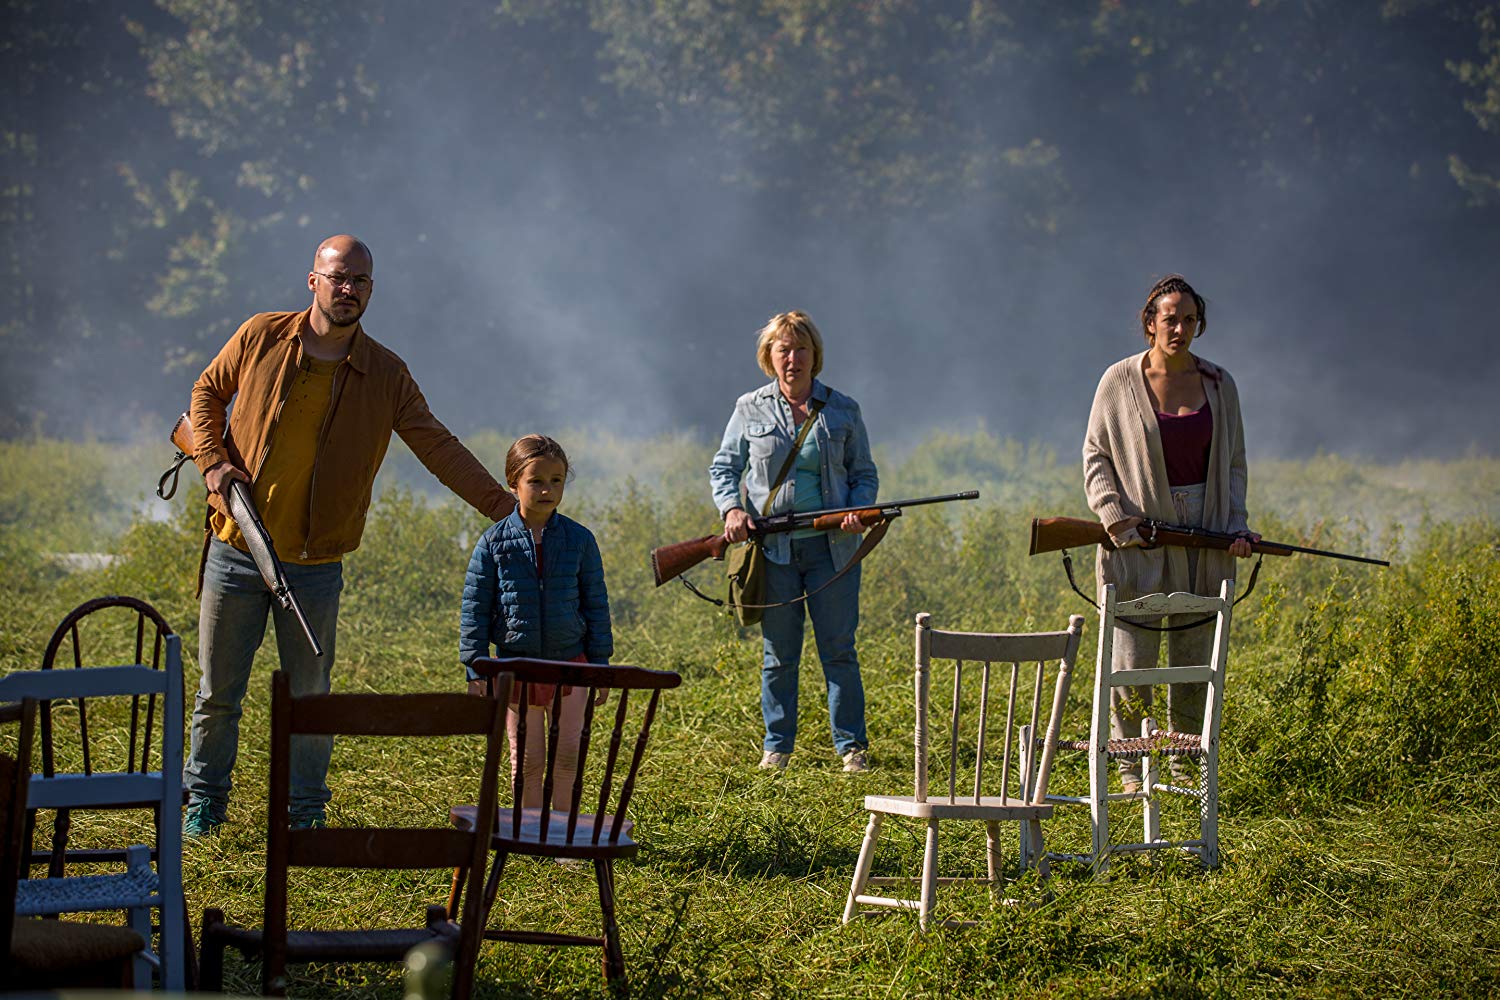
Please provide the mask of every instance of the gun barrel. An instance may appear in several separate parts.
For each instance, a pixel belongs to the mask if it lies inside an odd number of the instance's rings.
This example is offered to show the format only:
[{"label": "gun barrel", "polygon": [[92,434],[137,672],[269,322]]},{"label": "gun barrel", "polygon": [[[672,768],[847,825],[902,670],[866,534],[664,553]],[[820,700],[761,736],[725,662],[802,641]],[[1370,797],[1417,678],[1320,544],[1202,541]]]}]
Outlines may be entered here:
[{"label": "gun barrel", "polygon": [[254,505],[249,485],[241,480],[233,480],[230,487],[229,510],[236,523],[267,588],[283,607],[294,614],[307,637],[315,656],[322,656],[322,648],[285,576],[284,570],[275,552],[273,543]]}]

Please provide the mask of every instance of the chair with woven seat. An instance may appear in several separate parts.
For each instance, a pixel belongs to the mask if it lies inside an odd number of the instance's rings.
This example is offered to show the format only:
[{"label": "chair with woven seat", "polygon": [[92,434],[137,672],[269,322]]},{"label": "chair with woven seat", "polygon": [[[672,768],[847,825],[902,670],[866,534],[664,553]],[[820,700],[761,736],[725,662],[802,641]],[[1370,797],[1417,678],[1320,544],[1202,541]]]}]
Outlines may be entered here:
[{"label": "chair with woven seat", "polygon": [[[1051,853],[1052,860],[1085,862],[1102,874],[1114,854],[1173,850],[1197,856],[1206,869],[1216,868],[1219,862],[1218,819],[1218,760],[1220,725],[1235,581],[1225,580],[1216,598],[1185,593],[1151,594],[1129,601],[1118,601],[1113,583],[1101,590],[1099,640],[1089,739],[1060,742],[1058,751],[1088,754],[1089,784],[1088,795],[1048,794],[1049,803],[1089,807],[1092,840],[1090,853]],[[1113,666],[1113,641],[1118,619],[1158,620],[1170,615],[1203,615],[1201,627],[1215,628],[1209,663],[1117,671]],[[1158,730],[1152,718],[1143,719],[1140,737],[1111,738],[1111,690],[1181,683],[1206,683],[1203,732],[1194,734]],[[1169,794],[1197,802],[1198,836],[1173,841],[1161,835],[1161,802]],[[1143,803],[1143,837],[1139,843],[1119,843],[1110,841],[1109,805],[1137,801]],[[1141,788],[1109,792],[1110,765],[1123,760],[1142,761]],[[1161,780],[1159,762],[1164,758],[1175,763],[1169,771],[1191,770],[1175,761],[1195,761],[1197,770],[1196,788]]]},{"label": "chair with woven seat", "polygon": [[[266,995],[286,995],[288,962],[336,961],[401,963],[412,948],[435,940],[453,951],[452,997],[470,995],[482,924],[478,903],[498,792],[498,770],[505,740],[503,706],[494,700],[457,693],[291,695],[289,677],[279,669],[272,677],[272,723],[267,821],[266,881],[262,930],[228,925],[221,910],[206,908],[202,927],[201,988],[222,990],[225,947],[262,959],[262,992]],[[456,830],[446,825],[421,827],[320,827],[291,829],[289,821],[291,740],[294,734],[395,738],[479,736],[486,744],[478,785],[478,802],[489,805],[472,830]],[[472,871],[473,899],[455,924],[443,904],[428,905],[424,926],[389,929],[288,929],[288,874],[291,867],[380,870],[445,870],[461,867]],[[509,677],[496,677],[497,690],[508,692]],[[458,762],[467,774],[474,770],[465,757]]]},{"label": "chair with woven seat", "polygon": [[134,959],[146,949],[146,939],[129,927],[18,917],[16,906],[20,873],[26,854],[24,830],[37,702],[28,698],[18,703],[0,705],[0,724],[17,724],[16,755],[0,752],[0,858],[0,940],[7,946],[0,962],[0,982],[5,990],[46,990],[60,988],[128,989],[135,984]]},{"label": "chair with woven seat", "polygon": [[[627,666],[609,666],[519,658],[477,658],[469,666],[482,677],[470,687],[504,700],[504,692],[494,686],[494,677],[510,674],[515,678],[517,704],[527,705],[531,684],[553,685],[551,722],[546,735],[547,759],[539,807],[527,808],[525,765],[526,714],[520,712],[517,724],[518,759],[512,762],[512,806],[501,808],[491,841],[495,855],[484,889],[485,939],[551,946],[588,946],[602,949],[604,975],[611,988],[625,989],[625,966],[615,914],[614,862],[636,856],[638,845],[631,837],[632,823],[626,816],[662,691],[680,686],[679,674]],[[587,861],[593,865],[601,909],[602,933],[597,936],[487,927],[507,858],[516,855]],[[566,792],[566,810],[553,809],[563,687],[588,688],[574,784]],[[600,692],[614,692],[614,706],[601,714],[612,716],[597,794],[585,797],[586,770],[595,716],[595,701]],[[453,807],[450,820],[461,829],[472,829],[480,812],[473,805]],[[630,693],[638,690],[651,692],[637,724],[631,721]],[[460,901],[462,871],[456,871],[450,914]],[[621,772],[621,746],[629,746],[629,764]],[[623,776],[616,796],[613,781]]]},{"label": "chair with woven seat", "polygon": [[[1001,822],[1018,822],[1027,835],[1043,881],[1048,872],[1039,823],[1053,812],[1045,802],[1048,779],[1084,622],[1081,616],[1071,616],[1067,631],[1021,634],[951,632],[932,628],[930,614],[916,616],[915,788],[912,795],[868,795],[864,807],[871,814],[843,914],[843,922],[874,911],[860,911],[861,906],[917,910],[923,931],[931,921],[938,886],[982,881],[998,896],[1001,879],[999,836]],[[869,874],[885,816],[907,817],[925,823],[925,845],[921,877],[874,877]],[[980,821],[985,825],[988,878],[938,878],[938,829],[942,820]],[[952,661],[952,698],[946,728],[932,734],[928,725],[934,662]],[[1023,744],[1041,732],[1042,753],[1035,773],[1029,782],[1015,740],[1018,721]],[[1003,715],[1004,739],[999,768],[986,768],[992,751],[989,742],[993,699]],[[898,885],[919,882],[920,899],[867,895],[866,886]],[[977,668],[978,698],[965,699],[966,666]],[[961,761],[973,757],[972,785],[960,792]],[[942,757],[946,756],[946,792],[931,792]],[[928,736],[947,743],[945,756],[934,753]],[[1000,695],[991,699],[992,674],[999,674]],[[1044,697],[1051,707],[1044,718],[1041,713]],[[1021,663],[1034,664],[1034,669],[1022,671]]]},{"label": "chair with woven seat", "polygon": [[[16,906],[21,915],[53,916],[65,913],[124,910],[132,927],[149,943],[153,940],[152,910],[159,914],[160,942],[137,960],[136,982],[149,988],[151,967],[156,967],[166,990],[185,988],[191,950],[182,891],[180,824],[183,729],[183,678],[179,639],[152,606],[131,597],[107,597],[87,602],[69,614],[54,633],[40,670],[16,671],[0,680],[0,700],[36,699],[39,707],[42,773],[30,777],[23,843],[23,876],[33,863],[48,863],[47,878],[20,880]],[[69,845],[70,816],[77,810],[150,810],[155,834],[151,844],[81,849]],[[86,665],[79,642],[81,621],[93,615],[89,628],[102,636],[111,628],[98,613],[125,614],[125,631],[134,637],[134,663],[122,666]],[[54,815],[52,846],[48,852],[30,850],[37,811],[50,810]],[[76,721],[77,744],[60,753],[57,736],[61,715]],[[122,873],[69,874],[77,865],[125,864]],[[64,639],[72,639],[73,669],[53,668]],[[128,698],[128,740],[117,739],[123,730]],[[150,663],[146,662],[146,636],[153,633]],[[123,742],[125,753],[112,756],[107,749]],[[153,750],[159,755],[159,765],[152,765]]]}]

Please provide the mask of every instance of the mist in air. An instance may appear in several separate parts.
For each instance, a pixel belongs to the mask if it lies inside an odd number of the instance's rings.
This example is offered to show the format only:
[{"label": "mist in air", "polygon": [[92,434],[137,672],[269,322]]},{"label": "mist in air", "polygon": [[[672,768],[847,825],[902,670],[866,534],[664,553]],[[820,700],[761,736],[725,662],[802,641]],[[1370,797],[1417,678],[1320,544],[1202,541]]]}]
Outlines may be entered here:
[{"label": "mist in air", "polygon": [[1485,82],[1461,67],[1484,62],[1480,4],[1391,4],[1357,13],[1326,3],[1220,3],[979,4],[592,3],[243,5],[232,17],[217,5],[8,5],[7,130],[7,272],[0,430],[8,435],[119,436],[170,423],[203,365],[251,312],[305,308],[313,247],[329,233],[354,232],[374,249],[376,285],[364,328],[407,360],[437,414],[458,432],[604,428],[629,436],[681,431],[716,441],[735,397],[763,381],[752,356],[755,330],[776,311],[807,309],[826,338],[825,382],[859,399],[876,443],[910,445],[935,429],[975,429],[1076,454],[1099,373],[1143,344],[1136,315],[1154,278],[1180,271],[1208,298],[1208,328],[1196,350],[1237,377],[1252,456],[1302,457],[1322,451],[1387,460],[1495,452],[1499,417],[1500,143],[1482,109]]}]

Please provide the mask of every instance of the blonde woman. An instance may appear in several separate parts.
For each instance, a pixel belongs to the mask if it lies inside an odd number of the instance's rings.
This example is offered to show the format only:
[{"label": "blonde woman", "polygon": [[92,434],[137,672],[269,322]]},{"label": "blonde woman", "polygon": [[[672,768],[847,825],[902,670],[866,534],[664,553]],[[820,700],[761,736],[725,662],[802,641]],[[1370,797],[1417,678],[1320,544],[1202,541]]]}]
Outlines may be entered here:
[{"label": "blonde woman", "polygon": [[[878,477],[858,403],[818,381],[824,360],[823,337],[805,312],[795,311],[776,315],[759,331],[756,350],[759,367],[774,381],[739,397],[709,471],[715,504],[725,521],[726,540],[745,541],[757,515],[874,504],[877,497]],[[824,587],[855,556],[863,526],[852,513],[844,519],[841,532],[808,531],[769,535],[765,541],[767,568],[765,603],[776,604],[811,595],[806,601],[766,609],[762,617],[763,653],[761,700],[765,730],[760,768],[785,769],[795,745],[798,707],[798,678],[804,631],[804,602],[810,614],[827,689],[833,743],[847,773],[868,769],[863,686],[855,648],[861,567],[857,565],[831,585]],[[809,420],[812,424],[793,458],[793,446]],[[782,469],[788,472],[771,496]]]},{"label": "blonde woman", "polygon": [[[1113,583],[1122,600],[1157,592],[1217,593],[1221,581],[1234,577],[1234,558],[1251,556],[1246,506],[1247,477],[1243,429],[1237,387],[1227,371],[1190,351],[1207,326],[1206,302],[1181,275],[1171,274],[1152,285],[1139,317],[1147,349],[1112,365],[1104,374],[1096,391],[1083,447],[1084,479],[1088,504],[1115,541],[1114,551],[1098,550],[1098,587]],[[1161,634],[1168,637],[1168,664],[1205,663],[1213,635],[1210,627],[1163,633],[1126,625],[1116,626],[1114,669],[1142,669],[1156,666]],[[1144,517],[1244,535],[1227,551],[1145,546],[1136,528]],[[1171,731],[1201,733],[1206,685],[1180,683],[1169,688],[1168,720]],[[1112,731],[1116,738],[1140,735],[1140,722],[1150,707],[1150,689],[1112,692]],[[1122,777],[1128,791],[1140,787],[1139,762],[1122,763]],[[1135,623],[1160,627],[1160,621]],[[1186,624],[1169,618],[1167,626]]]}]

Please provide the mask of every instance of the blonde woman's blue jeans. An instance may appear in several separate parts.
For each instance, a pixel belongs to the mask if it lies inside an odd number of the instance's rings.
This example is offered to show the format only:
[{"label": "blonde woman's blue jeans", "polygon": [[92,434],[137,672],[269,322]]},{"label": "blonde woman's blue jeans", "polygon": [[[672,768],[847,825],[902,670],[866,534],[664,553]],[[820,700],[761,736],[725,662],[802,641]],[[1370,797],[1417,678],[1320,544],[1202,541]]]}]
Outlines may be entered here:
[{"label": "blonde woman's blue jeans", "polygon": [[[804,637],[805,612],[810,616],[826,686],[833,744],[838,755],[867,747],[864,694],[854,641],[859,619],[859,565],[810,600],[785,607],[767,609],[763,614],[762,712],[765,726],[764,749],[788,754],[794,749],[798,716],[798,677]],[[792,538],[790,564],[767,563],[766,604],[780,603],[814,591],[836,575],[827,537]]]}]

